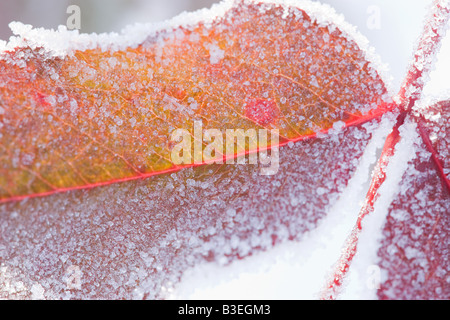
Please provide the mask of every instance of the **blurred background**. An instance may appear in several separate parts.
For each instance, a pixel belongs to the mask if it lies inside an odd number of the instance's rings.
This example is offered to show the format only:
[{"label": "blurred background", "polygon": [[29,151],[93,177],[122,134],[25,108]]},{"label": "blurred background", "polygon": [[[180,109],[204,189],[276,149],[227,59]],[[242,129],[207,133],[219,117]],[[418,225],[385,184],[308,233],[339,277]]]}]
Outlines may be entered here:
[{"label": "blurred background", "polygon": [[54,28],[61,24],[66,25],[66,21],[70,14],[66,13],[67,7],[71,5],[76,5],[80,7],[81,11],[81,28],[80,32],[89,33],[94,32],[98,33],[115,31],[118,32],[125,26],[137,22],[143,23],[166,20],[184,11],[192,11],[202,8],[209,7],[214,3],[220,2],[220,0],[0,0],[0,39],[6,40],[12,35],[7,24],[11,21],[20,21],[37,27]]},{"label": "blurred background", "polygon": [[[69,5],[76,5],[80,7],[81,15],[81,33],[120,31],[127,24],[153,22],[166,20],[184,11],[192,11],[200,8],[209,7],[214,3],[221,2],[217,0],[72,0],[0,0],[0,40],[7,40],[12,35],[7,24],[12,21],[18,21],[36,26],[55,29],[61,24],[65,25],[70,14],[66,12]],[[384,63],[388,64],[393,78],[394,89],[398,88],[403,77],[414,47],[414,43],[421,31],[426,11],[432,0],[320,0],[320,2],[329,4],[345,16],[346,20],[357,27],[361,33],[367,37]]]}]

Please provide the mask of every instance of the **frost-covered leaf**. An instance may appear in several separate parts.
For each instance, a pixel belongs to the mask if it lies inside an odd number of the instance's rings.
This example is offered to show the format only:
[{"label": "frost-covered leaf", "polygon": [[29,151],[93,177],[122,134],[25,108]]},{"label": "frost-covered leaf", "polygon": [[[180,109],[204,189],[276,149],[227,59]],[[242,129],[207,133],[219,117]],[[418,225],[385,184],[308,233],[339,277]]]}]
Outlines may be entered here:
[{"label": "frost-covered leaf", "polygon": [[449,180],[450,174],[450,108],[450,100],[446,100],[424,106],[419,105],[414,109],[419,128],[419,131],[426,147],[432,154],[433,161],[437,167],[437,172],[440,174],[443,184],[450,188]]},{"label": "frost-covered leaf", "polygon": [[[386,88],[365,51],[344,31],[317,14],[311,17],[299,8],[251,2],[235,3],[222,15],[207,23],[186,24],[167,30],[156,31],[139,45],[116,50],[101,47],[80,51],[61,57],[35,44],[25,45],[33,39],[22,39],[23,44],[3,54],[0,60],[1,83],[0,92],[1,109],[0,120],[0,202],[72,189],[91,187],[113,182],[146,177],[158,173],[177,170],[184,165],[175,165],[171,158],[171,133],[176,129],[185,129],[194,135],[194,120],[201,120],[204,130],[213,128],[218,130],[260,128],[279,129],[281,144],[313,136],[318,132],[325,132],[338,122],[350,125],[367,121],[385,111]],[[224,156],[234,157],[234,150]]]},{"label": "frost-covered leaf", "polygon": [[[199,264],[208,262],[223,265],[255,254],[291,240],[302,240],[308,232],[316,227],[334,205],[353,174],[362,154],[378,125],[376,120],[366,124],[347,128],[338,133],[318,139],[302,141],[280,149],[280,167],[277,174],[272,176],[260,175],[258,167],[245,165],[208,165],[184,169],[175,173],[96,188],[57,194],[42,198],[32,198],[23,202],[5,203],[0,208],[2,219],[0,226],[0,260],[2,265],[0,298],[32,298],[31,287],[38,284],[44,287],[43,298],[162,298],[170,296],[170,289],[177,285],[184,271]],[[67,280],[72,274],[73,265],[80,269],[81,275],[81,286],[79,290],[67,288]],[[343,220],[351,204],[346,204],[341,216],[336,216],[337,221]]]},{"label": "frost-covered leaf", "polygon": [[443,101],[433,105],[415,110],[419,113],[417,134],[430,144],[418,139],[414,159],[408,163],[408,167],[400,183],[400,192],[392,202],[383,231],[383,238],[378,254],[380,258],[380,265],[385,271],[385,277],[378,294],[381,299],[442,299],[446,300],[450,298],[449,281],[449,272],[450,268],[448,240],[450,231],[449,226],[450,199],[448,175],[449,167],[450,133],[449,129],[450,113],[450,106],[448,101]]}]

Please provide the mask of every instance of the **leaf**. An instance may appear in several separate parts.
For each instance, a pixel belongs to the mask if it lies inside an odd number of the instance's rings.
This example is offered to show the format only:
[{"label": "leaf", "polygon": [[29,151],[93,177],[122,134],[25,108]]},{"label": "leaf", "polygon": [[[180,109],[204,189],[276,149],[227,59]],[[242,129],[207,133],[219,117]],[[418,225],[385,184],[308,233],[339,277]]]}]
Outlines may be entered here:
[{"label": "leaf", "polygon": [[[387,92],[382,80],[354,41],[333,25],[320,24],[299,8],[253,3],[232,6],[224,15],[211,22],[180,26],[172,30],[160,30],[135,48],[129,47],[119,51],[96,49],[76,52],[63,58],[53,57],[43,48],[19,47],[5,54],[0,61],[0,68],[3,78],[0,96],[2,110],[0,136],[0,201],[8,201],[75,189],[86,188],[174,171],[193,164],[174,164],[170,154],[174,144],[170,139],[174,129],[186,129],[194,137],[194,120],[203,120],[203,130],[250,129],[266,128],[279,130],[281,145],[313,136],[318,132],[325,132],[340,120],[350,125],[367,121],[384,113],[389,106],[382,101]],[[194,148],[191,153],[196,164],[205,162]],[[235,157],[235,149],[223,153],[225,158]]]},{"label": "leaf", "polygon": [[450,100],[441,101],[423,108],[416,108],[416,117],[418,124],[418,129],[428,151],[431,152],[431,156],[437,171],[441,179],[444,189],[450,190],[449,177],[450,172],[449,141],[450,137],[449,128],[450,119],[449,115],[450,105]]},{"label": "leaf", "polygon": [[[377,120],[369,123],[344,129],[340,132],[320,139],[300,141],[289,147],[280,149],[280,167],[276,176],[259,175],[259,166],[214,164],[189,168],[167,175],[160,175],[141,180],[31,199],[21,202],[4,203],[0,208],[2,217],[0,250],[2,265],[5,270],[0,280],[4,285],[0,297],[11,298],[32,298],[30,287],[37,284],[45,286],[44,298],[156,299],[170,297],[170,291],[164,290],[173,288],[187,269],[206,262],[213,262],[223,265],[254,255],[290,240],[302,240],[309,230],[314,230],[337,200],[355,170],[363,151],[377,127]],[[81,272],[81,289],[69,291],[67,283],[71,266],[77,266]],[[16,289],[20,281],[24,285],[22,290]]]},{"label": "leaf", "polygon": [[[380,265],[385,271],[387,280],[382,285],[378,294],[381,299],[448,299],[450,295],[448,288],[448,272],[450,268],[448,246],[449,228],[449,182],[448,178],[449,166],[448,156],[450,136],[449,127],[450,114],[449,101],[443,101],[420,110],[421,115],[418,120],[418,131],[427,143],[416,146],[417,150],[414,159],[409,162],[408,167],[400,183],[401,191],[392,202],[383,231],[383,237],[379,251]],[[441,176],[435,174],[440,171]],[[448,172],[446,177],[443,172]]]}]

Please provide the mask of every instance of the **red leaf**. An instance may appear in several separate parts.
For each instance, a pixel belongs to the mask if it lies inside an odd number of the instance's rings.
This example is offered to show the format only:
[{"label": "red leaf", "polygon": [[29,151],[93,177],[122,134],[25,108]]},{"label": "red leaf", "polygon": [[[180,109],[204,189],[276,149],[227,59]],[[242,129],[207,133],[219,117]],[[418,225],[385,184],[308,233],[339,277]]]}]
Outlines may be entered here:
[{"label": "red leaf", "polygon": [[[387,93],[383,82],[355,41],[338,28],[321,24],[299,9],[251,2],[234,5],[221,17],[208,24],[202,22],[157,32],[137,47],[114,51],[93,50],[79,51],[64,58],[49,57],[42,48],[19,47],[8,53],[0,61],[0,70],[8,86],[0,87],[0,97],[4,111],[2,116],[0,167],[3,177],[0,181],[0,203],[76,189],[87,188],[152,176],[207,162],[194,146],[191,161],[178,163],[172,159],[171,136],[175,129],[184,129],[194,137],[194,121],[203,120],[202,130],[216,129],[224,133],[228,129],[278,129],[282,144],[312,137],[318,132],[325,133],[339,120],[348,126],[365,122],[381,115],[390,107],[383,100]],[[221,150],[225,160],[236,156],[234,150]],[[252,153],[258,150],[248,144],[246,151]]]},{"label": "red leaf", "polygon": [[379,253],[381,259],[380,266],[385,269],[387,278],[384,282],[378,294],[381,299],[439,299],[448,300],[450,296],[448,281],[448,271],[450,267],[448,242],[449,234],[449,225],[450,199],[448,173],[450,168],[448,153],[450,149],[450,133],[448,124],[450,120],[450,106],[447,100],[426,108],[418,119],[418,131],[426,142],[418,147],[414,160],[410,162],[400,184],[402,190],[390,206],[386,224],[383,231],[383,238]]}]

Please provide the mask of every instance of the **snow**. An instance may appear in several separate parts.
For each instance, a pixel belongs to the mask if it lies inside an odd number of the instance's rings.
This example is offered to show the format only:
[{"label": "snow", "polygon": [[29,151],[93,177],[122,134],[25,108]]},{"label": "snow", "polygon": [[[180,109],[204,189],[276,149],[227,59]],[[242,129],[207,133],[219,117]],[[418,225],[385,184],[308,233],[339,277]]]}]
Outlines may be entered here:
[{"label": "snow", "polygon": [[210,53],[210,63],[212,64],[216,64],[220,62],[224,57],[224,55],[225,51],[221,49],[220,48],[217,44],[213,43],[215,44],[210,44],[208,47],[209,55]]},{"label": "snow", "polygon": [[33,284],[33,285],[30,290],[32,295],[31,298],[31,299],[36,300],[40,300],[44,299],[44,294],[45,290],[41,285],[37,283],[38,284]]}]

